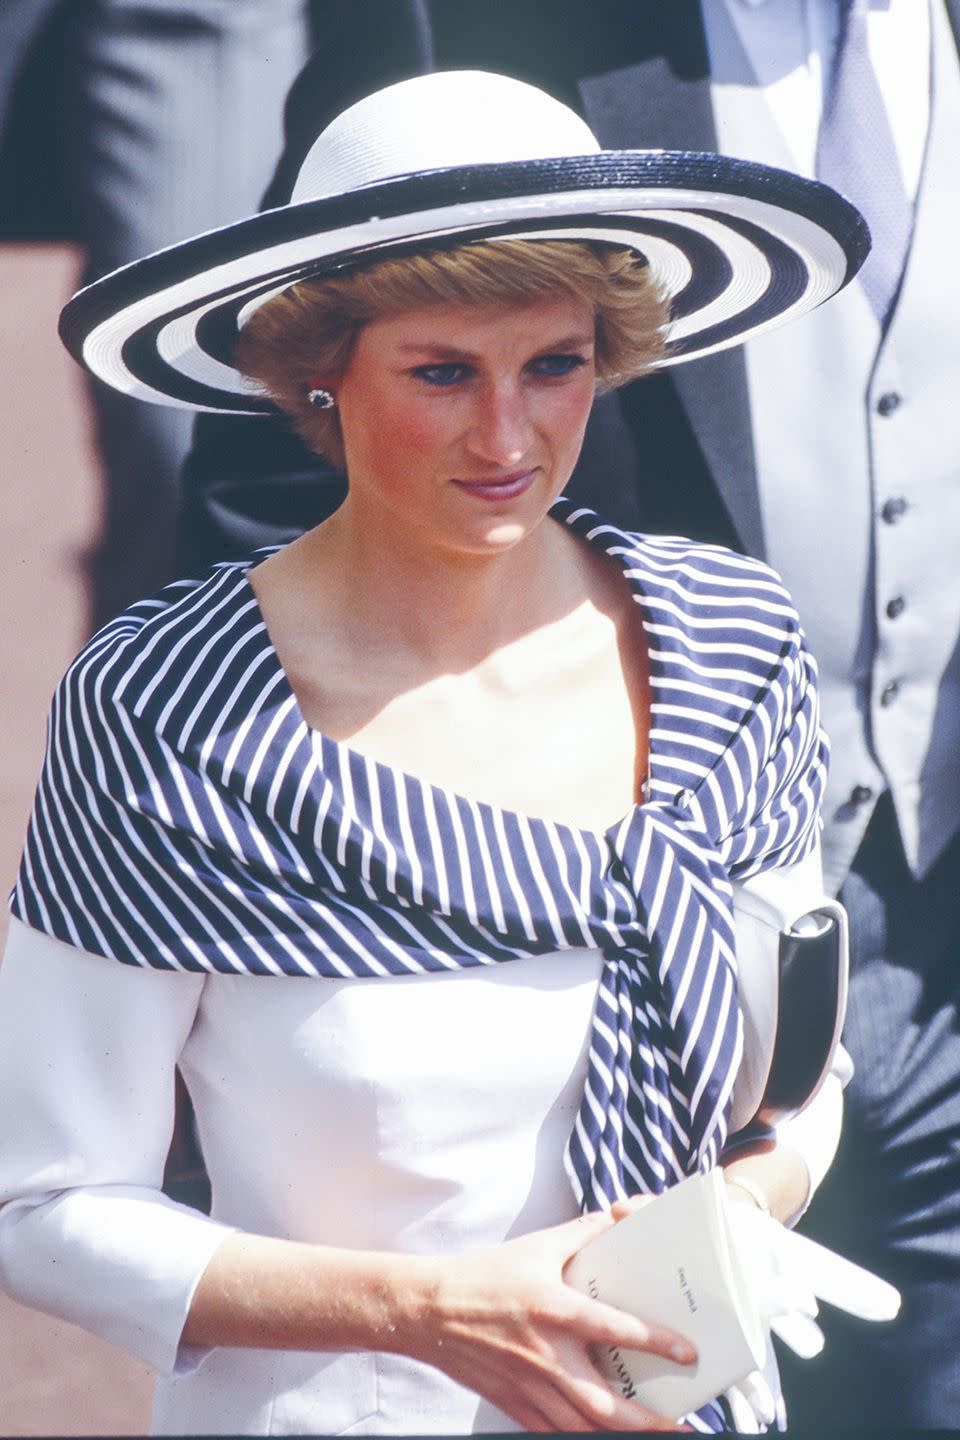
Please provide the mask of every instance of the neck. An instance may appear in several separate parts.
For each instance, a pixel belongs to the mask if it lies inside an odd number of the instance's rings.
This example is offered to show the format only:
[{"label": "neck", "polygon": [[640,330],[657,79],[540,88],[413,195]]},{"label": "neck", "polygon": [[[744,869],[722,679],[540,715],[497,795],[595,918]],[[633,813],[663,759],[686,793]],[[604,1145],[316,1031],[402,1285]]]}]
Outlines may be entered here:
[{"label": "neck", "polygon": [[354,646],[390,655],[392,664],[414,663],[453,672],[473,667],[497,649],[570,611],[585,600],[588,588],[577,555],[579,547],[563,527],[547,519],[507,550],[478,554],[428,547],[396,526],[373,526],[348,498],[338,512],[303,540],[304,582],[322,575],[322,604],[341,603],[343,629]]}]

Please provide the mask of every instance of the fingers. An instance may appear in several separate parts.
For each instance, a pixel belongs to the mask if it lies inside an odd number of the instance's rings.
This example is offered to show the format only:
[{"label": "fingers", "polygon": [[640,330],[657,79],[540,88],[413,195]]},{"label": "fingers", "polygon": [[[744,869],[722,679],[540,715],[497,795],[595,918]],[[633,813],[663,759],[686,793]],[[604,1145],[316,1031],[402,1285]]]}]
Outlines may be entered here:
[{"label": "fingers", "polygon": [[759,1434],[762,1430],[762,1422],[740,1386],[732,1386],[725,1392],[724,1397],[729,1407],[734,1431],[739,1434]]},{"label": "fingers", "polygon": [[659,1355],[665,1359],[680,1365],[690,1365],[697,1361],[697,1350],[687,1337],[669,1327],[634,1316],[602,1302],[584,1297],[583,1306],[578,1316],[572,1317],[576,1333],[590,1345],[613,1345],[624,1349],[639,1350]]},{"label": "fingers", "polygon": [[551,1245],[555,1245],[563,1266],[590,1241],[611,1228],[616,1223],[612,1211],[597,1211],[588,1213],[539,1233],[543,1240]]},{"label": "fingers", "polygon": [[741,1386],[743,1393],[761,1422],[767,1426],[772,1426],[777,1418],[777,1400],[766,1379],[760,1371],[753,1371],[746,1377]]},{"label": "fingers", "polygon": [[[730,1208],[730,1216],[744,1268],[760,1286],[775,1290],[783,1309],[793,1305],[815,1315],[816,1309],[813,1294],[859,1318],[870,1321],[890,1321],[898,1314],[901,1298],[896,1288],[878,1276],[822,1245],[792,1231],[754,1209],[739,1205]],[[757,1267],[757,1255],[766,1256],[765,1267]]]},{"label": "fingers", "polygon": [[790,1263],[801,1269],[811,1287],[820,1298],[862,1319],[870,1321],[885,1321],[894,1319],[900,1309],[901,1297],[895,1287],[871,1272],[822,1245],[794,1232],[786,1231],[781,1242],[784,1252]]},{"label": "fingers", "polygon": [[556,1356],[560,1369],[556,1382],[560,1391],[575,1408],[582,1418],[581,1427],[589,1430],[628,1431],[646,1430],[675,1431],[680,1428],[676,1422],[651,1410],[638,1401],[621,1396],[609,1384],[586,1352],[573,1339],[566,1339],[557,1346]]},{"label": "fingers", "polygon": [[[669,1327],[647,1321],[593,1298],[588,1303],[589,1309],[584,1312],[586,1326],[579,1329],[583,1337],[591,1345],[613,1345],[626,1349],[649,1352],[681,1365],[694,1364],[697,1358],[696,1350],[687,1337]],[[615,1201],[608,1213],[599,1217],[589,1215],[574,1223],[572,1237],[579,1242],[573,1253],[577,1253],[590,1238],[609,1229],[611,1224],[626,1218],[651,1202],[654,1196],[637,1196]]]},{"label": "fingers", "polygon": [[[656,1354],[673,1363],[687,1366],[697,1361],[697,1350],[686,1336],[670,1327],[643,1319],[577,1290],[579,1300],[574,1302],[571,1294],[568,1323],[581,1340],[591,1346],[606,1345]],[[577,1253],[592,1235],[602,1233],[614,1223],[618,1205],[627,1215],[649,1201],[647,1196],[616,1203],[608,1214],[590,1215],[563,1227],[565,1244],[571,1238],[578,1242],[571,1253]]]},{"label": "fingers", "polygon": [[593,1361],[590,1349],[610,1346],[653,1353],[674,1364],[687,1365],[696,1361],[696,1349],[685,1336],[665,1326],[638,1318],[583,1293],[561,1280],[566,1261],[587,1243],[616,1224],[611,1212],[601,1212],[505,1243],[495,1251],[455,1257],[438,1267],[438,1281],[431,1293],[430,1308],[413,1333],[411,1352],[482,1394],[529,1431],[677,1430],[677,1424],[612,1390]]},{"label": "fingers", "polygon": [[735,1389],[739,1392],[743,1400],[750,1408],[760,1428],[766,1428],[773,1425],[777,1418],[777,1401],[762,1372],[758,1370],[750,1373]]},{"label": "fingers", "polygon": [[723,1395],[729,1406],[735,1432],[751,1434],[762,1433],[777,1422],[778,1414],[777,1401],[762,1372],[757,1370],[747,1375],[744,1380],[729,1388]]},{"label": "fingers", "polygon": [[468,1385],[526,1429],[537,1432],[580,1432],[657,1430],[674,1431],[680,1428],[673,1421],[615,1393],[595,1366],[584,1346],[571,1336],[562,1334],[551,1344],[520,1353],[502,1349],[480,1357],[472,1348],[446,1347],[443,1368],[456,1379]]},{"label": "fingers", "polygon": [[770,1318],[770,1327],[789,1348],[802,1359],[812,1359],[824,1349],[825,1338],[821,1329],[811,1317],[799,1311],[790,1311]]},{"label": "fingers", "polygon": [[537,1433],[547,1433],[557,1430],[575,1430],[579,1428],[575,1411],[569,1406],[557,1408],[552,1414],[548,1396],[546,1405],[537,1403],[537,1397],[524,1385],[508,1377],[481,1361],[472,1361],[469,1375],[461,1376],[454,1371],[448,1372],[482,1396],[491,1404],[508,1415],[526,1430]]},{"label": "fingers", "polygon": [[610,1212],[616,1222],[626,1218],[651,1203],[655,1197],[651,1195],[637,1195],[628,1198],[614,1201]]}]

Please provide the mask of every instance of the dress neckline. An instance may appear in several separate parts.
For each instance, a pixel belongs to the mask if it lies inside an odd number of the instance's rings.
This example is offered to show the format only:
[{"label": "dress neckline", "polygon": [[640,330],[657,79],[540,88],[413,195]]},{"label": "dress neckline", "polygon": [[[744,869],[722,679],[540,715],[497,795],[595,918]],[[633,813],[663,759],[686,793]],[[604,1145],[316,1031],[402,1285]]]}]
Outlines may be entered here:
[{"label": "dress neckline", "polygon": [[[276,702],[292,714],[299,729],[309,741],[322,773],[330,773],[332,766],[355,777],[370,768],[381,784],[386,776],[407,793],[417,791],[442,796],[447,806],[456,811],[474,810],[505,823],[527,828],[543,827],[560,835],[598,838],[618,832],[653,795],[660,758],[653,741],[653,719],[657,706],[660,681],[659,664],[651,645],[653,637],[644,588],[638,580],[635,566],[636,546],[627,546],[628,535],[603,521],[595,512],[561,497],[549,508],[548,515],[571,528],[582,540],[618,563],[638,610],[647,645],[650,723],[647,745],[647,774],[641,788],[641,798],[603,830],[578,826],[546,816],[536,816],[470,796],[378,759],[375,755],[334,738],[307,722],[271,637],[259,599],[250,581],[250,572],[282,546],[259,552],[240,568],[241,588],[248,591],[261,645],[274,670]],[[612,545],[603,543],[603,533],[615,537]]]}]

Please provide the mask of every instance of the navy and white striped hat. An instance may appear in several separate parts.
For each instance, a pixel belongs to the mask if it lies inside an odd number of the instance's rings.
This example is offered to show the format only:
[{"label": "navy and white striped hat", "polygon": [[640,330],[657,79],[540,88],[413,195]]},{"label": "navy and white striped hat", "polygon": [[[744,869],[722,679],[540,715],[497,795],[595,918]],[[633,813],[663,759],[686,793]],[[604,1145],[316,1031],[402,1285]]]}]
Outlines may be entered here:
[{"label": "navy and white striped hat", "polygon": [[231,355],[238,328],[259,302],[301,279],[426,245],[506,237],[594,239],[628,245],[642,254],[671,304],[667,354],[659,364],[674,364],[729,347],[822,303],[853,277],[869,250],[869,234],[859,211],[822,184],[754,163],[709,154],[652,150],[602,151],[584,121],[568,107],[527,83],[480,71],[447,71],[410,78],[372,94],[345,110],[320,135],[303,163],[290,204],[185,241],[118,270],[76,294],[63,311],[60,333],[73,356],[111,386],[146,400],[214,411],[254,412],[273,408],[233,367]]}]

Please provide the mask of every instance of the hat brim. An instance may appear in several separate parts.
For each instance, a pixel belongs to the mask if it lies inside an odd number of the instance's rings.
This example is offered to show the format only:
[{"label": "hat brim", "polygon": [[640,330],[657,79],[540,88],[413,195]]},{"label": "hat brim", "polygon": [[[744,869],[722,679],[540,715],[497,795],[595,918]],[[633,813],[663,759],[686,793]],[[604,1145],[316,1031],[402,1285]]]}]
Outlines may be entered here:
[{"label": "hat brim", "polygon": [[231,365],[240,314],[259,298],[308,277],[432,244],[453,244],[497,237],[597,239],[628,245],[643,255],[671,303],[665,365],[680,363],[735,345],[823,302],[850,280],[869,253],[869,232],[859,212],[827,186],[771,167],[711,154],[659,151],[608,151],[591,155],[439,170],[390,180],[331,197],[276,209],[182,242],[116,271],[76,294],[61,313],[60,334],[72,355],[106,383],[139,398],[202,410],[253,413],[274,409]]}]

